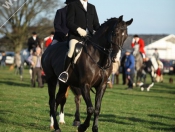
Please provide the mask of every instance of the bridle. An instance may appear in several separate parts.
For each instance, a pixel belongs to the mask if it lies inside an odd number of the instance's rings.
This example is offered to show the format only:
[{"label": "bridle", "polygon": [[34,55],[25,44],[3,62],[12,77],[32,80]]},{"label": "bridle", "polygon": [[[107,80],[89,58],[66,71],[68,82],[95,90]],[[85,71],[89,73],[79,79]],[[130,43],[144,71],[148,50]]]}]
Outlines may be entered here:
[{"label": "bridle", "polygon": [[[112,26],[112,31],[108,33],[107,37],[108,35],[108,38],[107,38],[109,45],[110,43],[110,47],[108,48],[103,47],[87,38],[86,37],[85,44],[88,40],[89,41],[91,45],[107,56],[109,57],[107,58],[111,58],[111,54],[113,50],[113,45],[117,46],[119,49],[120,50],[122,49],[122,45],[120,45],[112,41],[117,37],[117,36],[115,32],[118,22],[118,21],[114,24],[113,28]],[[93,62],[97,64],[99,68],[104,70],[109,68],[110,67],[112,63],[111,59],[109,59],[109,62],[107,66],[100,66],[87,51],[86,49],[86,52],[90,57],[93,61]],[[118,29],[127,30],[127,28],[122,28],[122,27]],[[109,29],[107,30],[110,30],[111,28]],[[123,37],[121,38],[123,39]],[[121,41],[123,42],[123,40]]]},{"label": "bridle", "polygon": [[[124,49],[122,47],[122,45],[118,44],[113,42],[113,38],[117,37],[116,36],[116,35],[115,31],[118,23],[116,22],[114,25],[112,30],[110,34],[109,32],[108,39],[108,41],[111,45],[112,48],[112,45],[116,45],[119,49],[120,50]],[[122,27],[117,28],[123,30],[127,30],[127,26],[126,28]],[[122,43],[124,38],[122,36],[122,41],[121,41]]]}]

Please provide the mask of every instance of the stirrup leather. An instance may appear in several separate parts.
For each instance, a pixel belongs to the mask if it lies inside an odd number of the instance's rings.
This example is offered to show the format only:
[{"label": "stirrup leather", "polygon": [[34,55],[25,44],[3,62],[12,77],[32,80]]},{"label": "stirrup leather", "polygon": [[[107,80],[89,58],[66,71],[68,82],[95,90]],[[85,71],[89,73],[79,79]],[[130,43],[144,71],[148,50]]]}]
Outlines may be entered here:
[{"label": "stirrup leather", "polygon": [[66,83],[68,79],[69,75],[67,71],[63,71],[59,76],[58,79],[64,83]]}]

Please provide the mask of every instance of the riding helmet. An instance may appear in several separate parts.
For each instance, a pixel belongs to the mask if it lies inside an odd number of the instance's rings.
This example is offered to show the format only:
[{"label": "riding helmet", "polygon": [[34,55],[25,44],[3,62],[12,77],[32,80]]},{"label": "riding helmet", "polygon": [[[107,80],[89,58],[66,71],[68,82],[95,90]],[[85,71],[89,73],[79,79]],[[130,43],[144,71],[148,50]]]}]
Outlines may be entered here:
[{"label": "riding helmet", "polygon": [[78,0],[67,0],[63,3],[68,4],[72,2],[73,2]]}]

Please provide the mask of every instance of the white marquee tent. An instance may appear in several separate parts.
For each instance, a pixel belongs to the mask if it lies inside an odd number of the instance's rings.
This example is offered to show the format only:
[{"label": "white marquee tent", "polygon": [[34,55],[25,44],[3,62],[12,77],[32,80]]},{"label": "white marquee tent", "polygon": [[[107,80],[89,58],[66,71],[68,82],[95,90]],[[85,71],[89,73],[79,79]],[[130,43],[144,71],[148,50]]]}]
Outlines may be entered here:
[{"label": "white marquee tent", "polygon": [[148,46],[145,46],[146,55],[150,57],[154,52],[155,48],[157,48],[159,55],[160,59],[162,59],[175,60],[175,35],[172,34],[172,35],[167,36],[159,40],[147,45]]}]

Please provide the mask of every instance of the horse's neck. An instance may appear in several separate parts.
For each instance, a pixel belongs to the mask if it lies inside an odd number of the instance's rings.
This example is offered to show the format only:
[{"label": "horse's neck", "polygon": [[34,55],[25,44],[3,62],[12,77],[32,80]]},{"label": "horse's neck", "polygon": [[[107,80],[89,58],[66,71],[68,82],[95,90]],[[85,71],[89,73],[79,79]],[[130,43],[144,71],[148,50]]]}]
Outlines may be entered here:
[{"label": "horse's neck", "polygon": [[106,37],[107,35],[106,34],[106,30],[101,30],[103,31],[99,31],[92,37],[92,41],[98,45],[104,48],[109,48],[109,45],[107,44],[108,42],[108,38]]},{"label": "horse's neck", "polygon": [[105,35],[105,34],[101,35],[95,35],[89,40],[91,41],[88,41],[87,47],[86,49],[89,56],[91,56],[90,58],[94,60],[96,62],[101,66],[104,66],[106,64],[108,56],[106,53],[108,53],[103,49],[107,48],[106,46],[108,41],[104,38],[106,38]]},{"label": "horse's neck", "polygon": [[140,53],[140,51],[137,55],[136,53],[135,60],[136,61],[135,66],[137,71],[141,69],[143,64],[143,59]]}]

